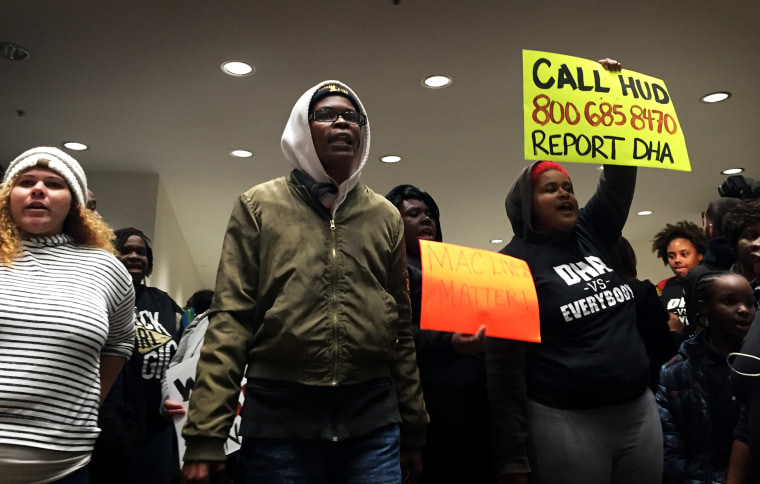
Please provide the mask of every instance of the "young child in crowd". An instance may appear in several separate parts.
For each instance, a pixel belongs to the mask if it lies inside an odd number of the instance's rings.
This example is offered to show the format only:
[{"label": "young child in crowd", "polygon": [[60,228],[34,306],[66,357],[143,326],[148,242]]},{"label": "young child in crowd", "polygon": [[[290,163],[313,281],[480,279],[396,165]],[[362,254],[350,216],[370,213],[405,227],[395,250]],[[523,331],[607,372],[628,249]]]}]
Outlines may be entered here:
[{"label": "young child in crowd", "polygon": [[673,224],[667,224],[653,239],[652,251],[673,271],[674,277],[662,280],[657,285],[661,293],[661,302],[672,315],[669,322],[671,331],[681,336],[676,338],[679,342],[695,334],[698,330],[697,321],[688,321],[686,314],[686,307],[684,295],[686,276],[690,270],[698,265],[702,259],[707,249],[706,239],[702,229],[692,222],[682,221]]},{"label": "young child in crowd", "polygon": [[739,350],[755,316],[752,289],[747,280],[739,274],[724,272],[710,272],[700,276],[695,286],[698,314],[708,322],[706,328],[682,344],[678,355],[662,367],[657,401],[663,428],[664,454],[663,483],[702,482],[724,482],[733,438],[733,431],[740,413],[740,404],[734,397],[729,380],[730,369],[726,361],[727,354]]}]

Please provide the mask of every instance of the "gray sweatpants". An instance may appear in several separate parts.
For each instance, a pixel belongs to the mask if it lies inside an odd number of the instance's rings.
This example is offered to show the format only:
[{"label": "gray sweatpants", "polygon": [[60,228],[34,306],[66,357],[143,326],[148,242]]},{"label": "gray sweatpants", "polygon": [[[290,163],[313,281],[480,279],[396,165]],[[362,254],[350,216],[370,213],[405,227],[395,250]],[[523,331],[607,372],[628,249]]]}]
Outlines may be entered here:
[{"label": "gray sweatpants", "polygon": [[642,396],[629,403],[590,409],[556,409],[529,400],[530,435],[529,440],[530,459],[532,470],[531,484],[659,484],[662,479],[663,453],[662,430],[654,397],[648,388]]}]

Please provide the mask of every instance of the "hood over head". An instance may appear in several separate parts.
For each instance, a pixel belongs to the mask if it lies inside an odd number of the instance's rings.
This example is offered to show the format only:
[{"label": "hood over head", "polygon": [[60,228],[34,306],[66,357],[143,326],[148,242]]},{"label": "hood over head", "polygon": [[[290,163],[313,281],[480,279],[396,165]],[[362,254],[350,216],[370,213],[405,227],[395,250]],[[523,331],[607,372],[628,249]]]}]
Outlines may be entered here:
[{"label": "hood over head", "polygon": [[369,156],[370,142],[370,128],[369,119],[360,129],[360,148],[362,152],[359,163],[354,172],[340,185],[327,174],[316,152],[312,138],[308,118],[309,110],[316,93],[320,91],[320,96],[325,97],[325,92],[321,89],[331,84],[336,90],[335,94],[348,98],[356,105],[360,113],[366,115],[366,111],[355,92],[348,86],[340,81],[334,80],[328,80],[319,83],[308,90],[298,99],[293,108],[282,135],[281,148],[285,157],[293,167],[306,173],[316,182],[334,184],[337,188],[337,194],[329,193],[321,197],[321,202],[326,206],[332,206],[333,215],[340,204],[344,201],[347,194],[358,184],[361,173]]},{"label": "hood over head", "polygon": [[533,163],[524,168],[513,184],[507,195],[505,203],[507,214],[512,226],[514,234],[519,238],[529,240],[544,239],[551,236],[537,231],[533,225],[533,195],[534,183],[543,172],[550,170],[558,170],[570,180],[569,175],[564,167],[553,161],[542,160]]},{"label": "hood over head", "polygon": [[533,169],[542,161],[537,161],[525,167],[515,180],[507,195],[505,203],[507,215],[510,221],[513,232],[517,237],[524,239],[531,239],[538,235],[532,225],[533,181]]}]

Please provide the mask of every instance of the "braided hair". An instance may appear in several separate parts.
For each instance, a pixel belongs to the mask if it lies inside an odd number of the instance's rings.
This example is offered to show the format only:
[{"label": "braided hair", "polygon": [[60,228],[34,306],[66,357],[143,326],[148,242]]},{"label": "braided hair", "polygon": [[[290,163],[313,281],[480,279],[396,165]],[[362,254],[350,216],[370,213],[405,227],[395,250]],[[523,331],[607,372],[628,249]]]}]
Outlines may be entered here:
[{"label": "braided hair", "polygon": [[[698,277],[695,284],[686,286],[685,295],[687,301],[691,297],[695,301],[702,301],[707,302],[709,299],[711,291],[716,281],[720,278],[734,274],[734,273],[727,271],[710,271],[702,274]],[[698,310],[697,315],[698,321],[703,315]]]}]

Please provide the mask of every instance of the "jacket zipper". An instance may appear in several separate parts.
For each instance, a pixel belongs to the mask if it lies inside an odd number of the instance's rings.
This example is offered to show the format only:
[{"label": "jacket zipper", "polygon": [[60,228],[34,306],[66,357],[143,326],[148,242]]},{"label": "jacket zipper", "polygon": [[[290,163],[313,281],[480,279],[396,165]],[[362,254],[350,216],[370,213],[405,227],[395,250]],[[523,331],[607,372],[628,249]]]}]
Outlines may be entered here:
[{"label": "jacket zipper", "polygon": [[[337,288],[337,249],[335,227],[335,221],[331,217],[330,224],[330,229],[332,236],[332,248],[331,252],[333,265],[333,289],[332,296],[333,342],[334,349],[333,352],[333,375],[332,386],[337,386],[338,382],[337,378],[339,365],[338,330]],[[337,442],[339,439],[337,433],[334,418],[332,420],[332,441]]]},{"label": "jacket zipper", "polygon": [[337,272],[337,255],[336,232],[335,221],[331,217],[330,224],[330,229],[332,237],[332,248],[331,252],[333,265],[332,312],[334,350],[333,352],[334,358],[332,386],[337,386],[338,384],[337,378],[339,365],[338,348],[338,319],[337,296],[337,281],[338,277]]}]

